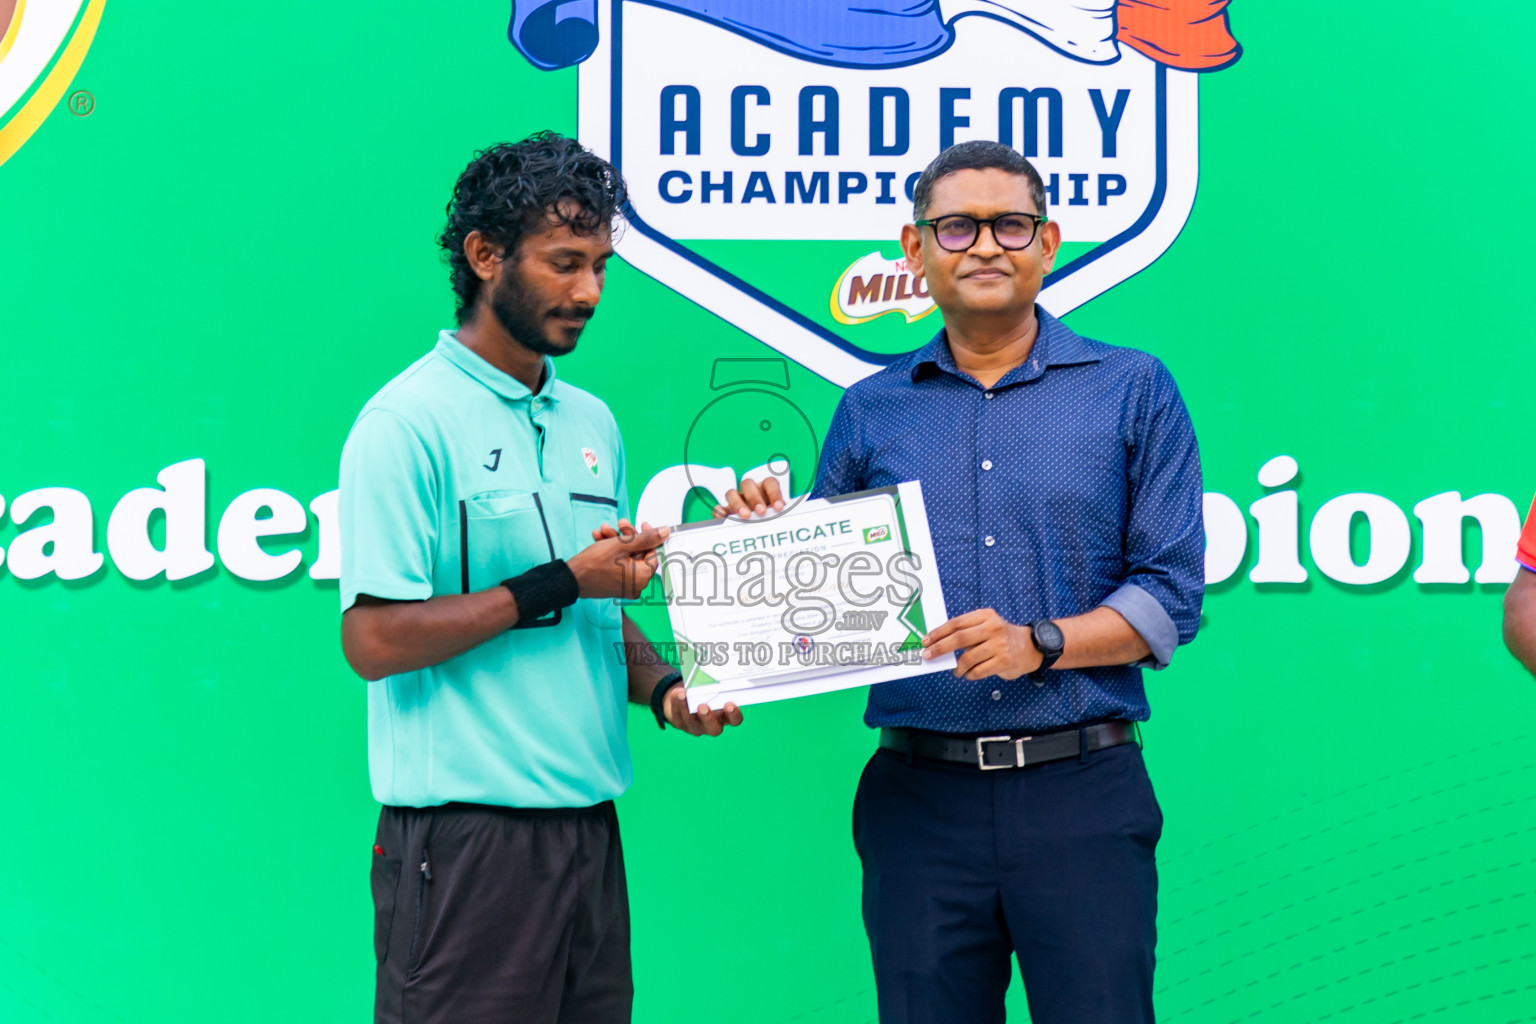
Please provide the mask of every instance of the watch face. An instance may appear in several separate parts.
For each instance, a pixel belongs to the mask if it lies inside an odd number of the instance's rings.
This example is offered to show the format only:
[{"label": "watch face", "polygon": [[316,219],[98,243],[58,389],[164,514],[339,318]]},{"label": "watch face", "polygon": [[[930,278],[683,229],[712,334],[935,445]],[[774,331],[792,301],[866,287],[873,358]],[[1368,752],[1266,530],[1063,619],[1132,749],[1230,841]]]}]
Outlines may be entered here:
[{"label": "watch face", "polygon": [[1047,619],[1034,624],[1032,628],[1036,641],[1036,646],[1042,650],[1058,651],[1062,648],[1064,641],[1064,635],[1057,625]]}]

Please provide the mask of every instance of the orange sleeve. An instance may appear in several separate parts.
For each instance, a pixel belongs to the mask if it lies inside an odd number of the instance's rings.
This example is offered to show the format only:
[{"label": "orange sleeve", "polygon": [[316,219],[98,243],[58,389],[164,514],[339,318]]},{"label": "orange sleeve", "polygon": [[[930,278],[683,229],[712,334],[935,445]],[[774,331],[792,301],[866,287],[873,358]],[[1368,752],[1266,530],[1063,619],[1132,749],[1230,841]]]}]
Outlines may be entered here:
[{"label": "orange sleeve", "polygon": [[1536,502],[1534,502],[1524,526],[1518,546],[1517,559],[1528,569],[1536,572]]},{"label": "orange sleeve", "polygon": [[1117,7],[1118,41],[1165,65],[1185,70],[1203,71],[1216,70],[1235,62],[1241,54],[1241,47],[1231,34],[1226,10],[1229,0],[1119,0]]}]

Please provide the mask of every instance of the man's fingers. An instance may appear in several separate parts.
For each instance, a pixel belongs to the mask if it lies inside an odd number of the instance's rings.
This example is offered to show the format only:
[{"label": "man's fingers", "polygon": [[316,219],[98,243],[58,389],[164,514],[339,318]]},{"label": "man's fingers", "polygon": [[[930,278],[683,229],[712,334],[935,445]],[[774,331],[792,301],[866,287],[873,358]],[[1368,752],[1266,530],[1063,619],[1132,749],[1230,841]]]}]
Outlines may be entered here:
[{"label": "man's fingers", "polygon": [[686,696],[684,694],[678,702],[677,709],[677,724],[679,728],[692,736],[699,736],[701,728],[696,715],[688,709]]},{"label": "man's fingers", "polygon": [[936,634],[932,633],[923,639],[924,646],[920,649],[920,658],[924,660],[930,660],[963,646],[956,638],[958,634],[950,633],[934,639]]},{"label": "man's fingers", "polygon": [[966,649],[963,654],[959,655],[953,672],[956,677],[971,679],[983,677],[972,675],[975,669],[1005,654],[1005,648],[992,639],[976,643]]},{"label": "man's fingers", "polygon": [[627,548],[633,551],[647,551],[661,545],[670,533],[670,529],[666,527],[638,530],[633,536],[626,539],[621,539],[621,543]]},{"label": "man's fingers", "polygon": [[959,657],[953,672],[957,678],[972,678],[969,673],[977,666],[993,658],[994,652],[991,644],[982,644],[966,650],[964,654]]},{"label": "man's fingers", "polygon": [[670,691],[664,699],[672,713],[667,717],[677,728],[691,735],[697,735],[697,727],[696,718],[688,711],[686,693],[675,688]]},{"label": "man's fingers", "polygon": [[[985,679],[995,673],[995,669],[1001,668],[1001,662],[997,661],[1007,652],[995,643],[989,642],[976,645],[965,652],[955,663],[955,675],[961,679]],[[983,668],[989,669],[978,676],[976,671]]]},{"label": "man's fingers", "polygon": [[980,609],[953,618],[937,627],[923,638],[923,646],[928,646],[958,630],[978,625],[986,621],[995,613],[990,609]]},{"label": "man's fingers", "polygon": [[[724,500],[724,505],[730,514],[734,514],[741,518],[749,518],[751,514],[749,503],[740,490],[732,489],[727,491]],[[743,481],[742,485],[743,490],[750,481]]]},{"label": "man's fingers", "polygon": [[638,599],[646,589],[656,572],[656,566],[653,562],[644,560],[636,560],[627,574],[627,580],[631,585],[625,589],[629,591],[624,596],[628,599]]},{"label": "man's fingers", "polygon": [[676,726],[692,736],[721,736],[726,727],[740,725],[744,719],[739,706],[729,702],[719,711],[712,710],[707,704],[701,705],[696,713],[688,711],[686,694],[680,694],[676,706]]},{"label": "man's fingers", "polygon": [[1005,665],[1005,660],[999,651],[995,654],[983,653],[979,659],[965,672],[964,678],[971,681],[978,681],[993,676],[1000,675]]},{"label": "man's fingers", "polygon": [[988,639],[990,631],[986,625],[978,625],[956,630],[922,649],[921,655],[925,660],[939,657],[952,651],[978,646]]},{"label": "man's fingers", "polygon": [[750,518],[754,513],[759,516],[765,516],[770,509],[782,510],[785,506],[781,487],[776,479],[769,477],[760,483],[749,478],[742,479],[738,488],[727,491],[722,505],[716,505],[714,512],[716,519],[733,514],[744,519]]},{"label": "man's fingers", "polygon": [[975,612],[952,618],[936,627],[925,636],[922,642],[925,647],[930,646],[959,630],[974,624],[970,621]]},{"label": "man's fingers", "polygon": [[665,699],[668,721],[692,736],[707,735],[713,737],[719,737],[728,726],[740,725],[744,718],[740,709],[734,702],[727,702],[720,711],[712,710],[708,704],[701,704],[696,712],[689,712],[686,691],[678,688],[675,692],[669,691]]},{"label": "man's fingers", "polygon": [[[631,557],[648,563],[654,568],[658,563],[658,556],[659,546],[647,549],[637,549],[631,553]],[[646,522],[641,524],[640,529],[634,533],[636,537],[653,528]],[[670,532],[670,528],[664,527],[658,529],[663,543]]]},{"label": "man's fingers", "polygon": [[760,485],[755,481],[745,477],[740,484],[740,489],[742,500],[755,511],[761,514],[765,512],[767,507],[764,501]]}]

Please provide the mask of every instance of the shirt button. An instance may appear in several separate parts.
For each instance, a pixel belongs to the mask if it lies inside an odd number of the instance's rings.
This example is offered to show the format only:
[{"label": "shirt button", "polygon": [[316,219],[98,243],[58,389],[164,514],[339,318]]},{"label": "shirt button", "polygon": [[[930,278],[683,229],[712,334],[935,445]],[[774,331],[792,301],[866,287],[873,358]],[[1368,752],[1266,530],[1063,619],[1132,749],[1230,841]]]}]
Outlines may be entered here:
[{"label": "shirt button", "polygon": [[991,391],[986,391],[984,394],[985,399],[990,400],[994,398],[994,393]]},{"label": "shirt button", "polygon": [[993,465],[991,460],[984,460],[981,464],[981,468],[985,471],[989,471]]},{"label": "shirt button", "polygon": [[995,690],[991,692],[991,700],[997,701],[1001,699],[1002,695],[1000,690]]},{"label": "shirt button", "polygon": [[988,535],[984,539],[984,545],[990,547],[995,544],[995,540],[993,536]]}]

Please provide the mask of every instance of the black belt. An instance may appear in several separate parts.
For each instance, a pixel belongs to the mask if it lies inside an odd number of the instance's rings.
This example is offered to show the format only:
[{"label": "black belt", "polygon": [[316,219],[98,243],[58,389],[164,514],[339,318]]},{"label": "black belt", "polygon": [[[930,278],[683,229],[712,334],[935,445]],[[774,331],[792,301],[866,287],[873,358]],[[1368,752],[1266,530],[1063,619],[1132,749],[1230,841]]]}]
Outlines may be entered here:
[{"label": "black belt", "polygon": [[1091,752],[1138,740],[1135,724],[1123,719],[1035,735],[956,735],[893,727],[881,728],[879,747],[918,757],[968,765],[984,770],[1019,768],[1039,763],[1078,757],[1083,753],[1083,745]]}]

